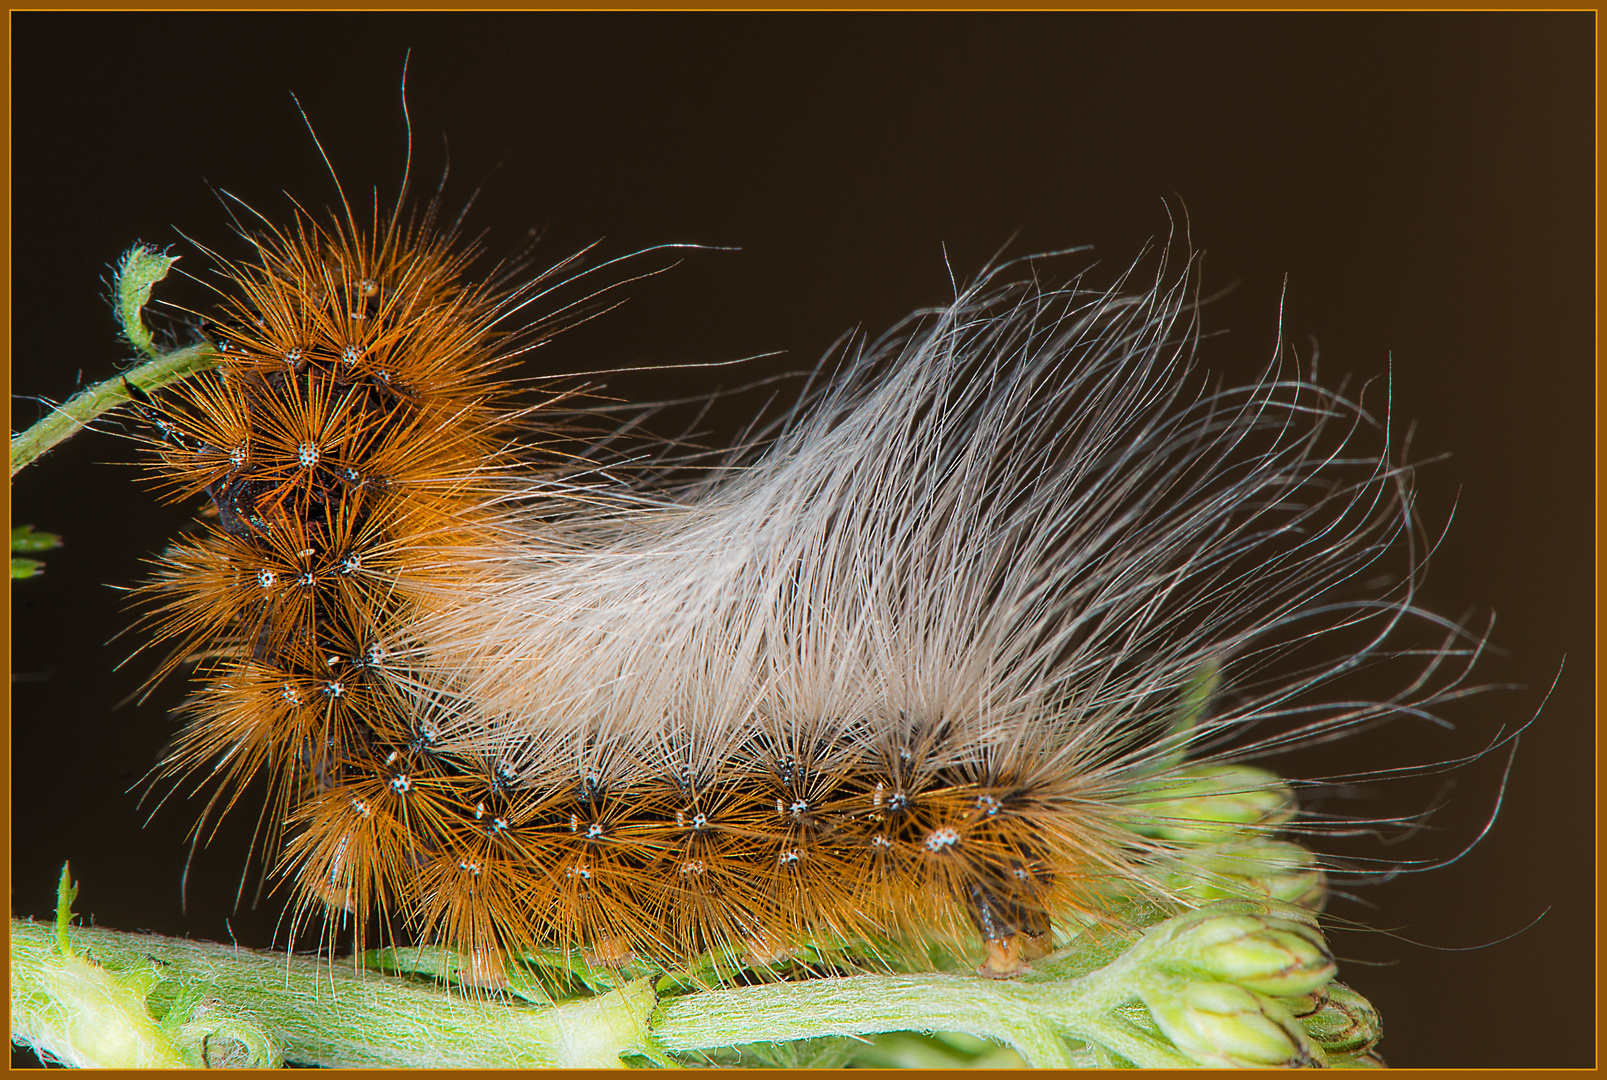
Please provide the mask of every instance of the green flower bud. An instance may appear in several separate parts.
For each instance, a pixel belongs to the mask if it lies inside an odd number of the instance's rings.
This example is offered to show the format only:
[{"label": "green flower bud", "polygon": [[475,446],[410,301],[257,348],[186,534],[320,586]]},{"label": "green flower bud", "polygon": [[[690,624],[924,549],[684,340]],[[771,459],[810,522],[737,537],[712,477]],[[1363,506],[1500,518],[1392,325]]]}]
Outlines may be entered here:
[{"label": "green flower bud", "polygon": [[1214,915],[1203,912],[1198,919],[1169,923],[1164,935],[1171,940],[1156,943],[1154,966],[1180,974],[1235,983],[1260,992],[1276,996],[1308,994],[1330,982],[1338,969],[1318,929],[1289,919],[1259,914],[1232,914]]},{"label": "green flower bud", "polygon": [[1316,1012],[1328,999],[1328,986],[1337,985],[1331,982],[1325,986],[1311,992],[1295,995],[1277,995],[1280,1001],[1295,1018],[1302,1020]]},{"label": "green flower bud", "polygon": [[1203,848],[1188,854],[1185,865],[1172,880],[1179,891],[1202,902],[1230,899],[1241,900],[1263,898],[1314,911],[1321,910],[1326,900],[1327,880],[1313,853],[1302,845],[1289,841],[1257,840],[1250,843]]},{"label": "green flower bud", "polygon": [[1152,783],[1146,792],[1151,798],[1132,804],[1132,827],[1141,834],[1161,839],[1194,843],[1222,842],[1266,831],[1289,820],[1296,811],[1296,799],[1287,783],[1267,770],[1241,765],[1212,765],[1180,770]]},{"label": "green flower bud", "polygon": [[1176,1048],[1200,1065],[1223,1067],[1298,1067],[1327,1064],[1323,1051],[1308,1040],[1300,1024],[1277,1001],[1240,986],[1221,982],[1195,982],[1146,990],[1141,995],[1154,1020]]},{"label": "green flower bud", "polygon": [[1319,1009],[1301,1021],[1309,1037],[1326,1049],[1341,1053],[1355,1055],[1371,1049],[1381,1037],[1380,1015],[1365,998],[1341,983],[1330,983],[1328,999]]}]

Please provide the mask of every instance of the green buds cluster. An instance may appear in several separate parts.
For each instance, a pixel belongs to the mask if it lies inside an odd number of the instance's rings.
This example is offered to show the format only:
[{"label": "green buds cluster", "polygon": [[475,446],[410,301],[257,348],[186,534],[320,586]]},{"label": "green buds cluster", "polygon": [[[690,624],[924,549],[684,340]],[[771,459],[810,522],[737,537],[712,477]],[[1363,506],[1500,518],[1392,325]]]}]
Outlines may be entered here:
[{"label": "green buds cluster", "polygon": [[1139,995],[1159,1029],[1181,1053],[1197,1064],[1224,1067],[1378,1064],[1368,1053],[1381,1035],[1376,1012],[1359,994],[1333,981],[1337,964],[1309,913],[1282,905],[1218,904],[1170,919],[1151,930],[1136,948],[1151,976],[1139,979]]},{"label": "green buds cluster", "polygon": [[1146,970],[1134,986],[1158,1029],[1189,1062],[1210,1066],[1381,1065],[1371,1051],[1380,1034],[1377,1015],[1364,998],[1333,980],[1338,968],[1311,914],[1323,907],[1327,894],[1327,878],[1310,849],[1277,835],[1299,809],[1291,786],[1268,770],[1234,763],[1168,769],[1138,790],[1129,804],[1128,827],[1177,859],[1159,883],[1165,893],[1203,906],[1155,925],[1134,949]]},{"label": "green buds cluster", "polygon": [[1297,1067],[1326,1064],[1326,1057],[1316,1048],[1287,1008],[1271,998],[1229,982],[1191,982],[1172,988],[1150,990],[1143,998],[1154,1020],[1177,1048],[1198,1064],[1219,1067]]}]

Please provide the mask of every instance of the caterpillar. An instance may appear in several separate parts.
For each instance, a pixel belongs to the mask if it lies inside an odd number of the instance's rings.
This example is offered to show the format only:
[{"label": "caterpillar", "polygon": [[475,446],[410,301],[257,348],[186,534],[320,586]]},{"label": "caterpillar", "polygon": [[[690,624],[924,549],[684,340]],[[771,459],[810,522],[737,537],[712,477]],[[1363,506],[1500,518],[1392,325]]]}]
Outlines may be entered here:
[{"label": "caterpillar", "polygon": [[[994,264],[943,304],[841,354],[786,416],[741,451],[611,450],[610,416],[563,391],[525,391],[514,368],[558,323],[533,314],[577,263],[520,279],[517,265],[474,274],[478,252],[431,203],[413,217],[402,203],[362,224],[350,208],[251,231],[247,260],[218,259],[225,297],[209,328],[221,365],[157,394],[145,405],[153,482],[168,500],[202,499],[202,520],[163,554],[141,593],[150,645],[169,650],[157,677],[191,665],[196,688],[157,780],[205,795],[197,837],[266,775],[258,843],[292,894],[293,924],[407,933],[454,949],[470,985],[501,986],[509,954],[550,946],[613,964],[635,957],[671,970],[710,953],[735,966],[774,963],[812,940],[858,942],[867,954],[937,945],[1002,978],[1020,973],[1068,928],[1115,918],[1115,895],[1180,906],[1244,888],[1229,851],[1208,870],[1194,857],[1210,837],[1177,809],[1183,793],[1256,802],[1268,841],[1297,826],[1293,796],[1267,774],[1234,765],[1431,709],[1460,693],[1479,642],[1416,604],[1422,560],[1411,480],[1386,417],[1296,371],[1280,350],[1257,383],[1220,387],[1198,371],[1198,264],[1166,244],[1107,283],[1042,284],[1043,258]],[[1367,668],[1409,666],[1394,692],[1362,697],[1349,688]],[[1300,902],[1319,905],[1322,873],[1297,876]]]}]

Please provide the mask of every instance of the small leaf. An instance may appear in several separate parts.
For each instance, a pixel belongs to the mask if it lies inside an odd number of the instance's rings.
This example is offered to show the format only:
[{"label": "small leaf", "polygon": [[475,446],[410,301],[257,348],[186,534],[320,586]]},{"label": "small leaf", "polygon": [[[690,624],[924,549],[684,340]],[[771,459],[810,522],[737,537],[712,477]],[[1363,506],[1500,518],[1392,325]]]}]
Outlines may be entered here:
[{"label": "small leaf", "polygon": [[11,551],[16,552],[37,552],[62,547],[62,541],[59,535],[35,531],[31,525],[15,526],[11,532]]},{"label": "small leaf", "polygon": [[[12,552],[39,552],[63,546],[61,538],[54,534],[34,531],[32,526],[26,525],[12,528]],[[11,578],[15,580],[37,576],[44,571],[44,562],[35,559],[13,557],[11,561]]]},{"label": "small leaf", "polygon": [[58,899],[56,911],[57,951],[60,955],[67,956],[72,955],[67,929],[73,917],[72,906],[78,892],[78,886],[71,881],[69,863],[64,862],[58,885]]},{"label": "small leaf", "polygon": [[128,250],[120,260],[114,279],[113,297],[115,312],[128,341],[153,360],[159,355],[151,335],[141,319],[141,310],[148,303],[153,286],[166,277],[177,256],[169,256],[145,245],[136,245]]}]

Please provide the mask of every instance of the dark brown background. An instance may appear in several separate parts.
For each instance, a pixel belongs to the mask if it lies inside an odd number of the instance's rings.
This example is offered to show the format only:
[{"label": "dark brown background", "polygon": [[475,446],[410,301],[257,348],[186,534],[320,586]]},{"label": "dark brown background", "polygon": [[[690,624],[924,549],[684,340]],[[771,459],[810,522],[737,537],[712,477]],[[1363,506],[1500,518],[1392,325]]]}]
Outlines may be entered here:
[{"label": "dark brown background", "polygon": [[[399,81],[407,48],[417,176],[428,191],[451,141],[450,204],[485,186],[472,220],[502,252],[540,225],[553,258],[599,236],[610,255],[669,240],[735,246],[633,287],[626,307],[545,350],[546,370],[729,359],[778,348],[803,367],[851,326],[876,330],[949,292],[943,253],[966,276],[1008,243],[1015,254],[1089,243],[1113,273],[1184,206],[1210,287],[1234,287],[1206,312],[1211,368],[1244,377],[1270,354],[1284,282],[1285,336],[1306,355],[1317,338],[1327,381],[1393,372],[1394,416],[1414,422],[1422,475],[1422,512],[1432,527],[1455,517],[1428,581],[1428,604],[1453,617],[1500,614],[1484,678],[1523,686],[1447,708],[1455,733],[1406,722],[1333,751],[1321,770],[1452,758],[1529,718],[1560,668],[1558,688],[1524,740],[1489,837],[1451,867],[1355,889],[1334,911],[1386,932],[1336,933],[1344,977],[1381,1007],[1393,1065],[1588,1065],[1592,1060],[1592,64],[1592,15],[1466,15],[557,16],[471,17],[14,15],[14,392],[59,398],[114,371],[123,353],[102,296],[108,264],[136,239],[191,250],[180,233],[240,254],[212,184],[282,217],[285,191],[313,206],[328,203],[333,189],[289,94],[298,95],[350,193],[393,197],[404,163]],[[130,653],[119,593],[185,518],[138,486],[126,443],[105,434],[79,437],[15,483],[13,519],[66,535],[44,578],[13,586],[13,913],[47,916],[63,859],[83,883],[78,907],[104,925],[269,945],[278,906],[232,911],[247,814],[194,863],[187,914],[178,902],[188,808],[172,803],[147,826],[129,793],[168,737],[178,686],[118,708],[152,667]],[[1503,761],[1492,757],[1460,771],[1433,829],[1377,857],[1448,858],[1473,839],[1494,803]],[[637,399],[714,386],[712,374],[615,378],[618,392]],[[1437,778],[1351,810],[1411,812],[1435,797]],[[14,399],[13,428],[37,417],[37,404]],[[162,294],[202,301],[192,284]]]}]

